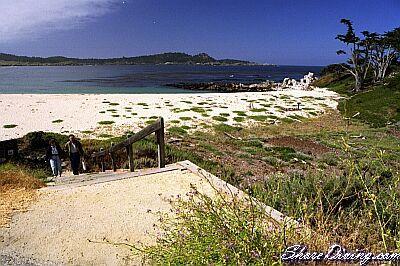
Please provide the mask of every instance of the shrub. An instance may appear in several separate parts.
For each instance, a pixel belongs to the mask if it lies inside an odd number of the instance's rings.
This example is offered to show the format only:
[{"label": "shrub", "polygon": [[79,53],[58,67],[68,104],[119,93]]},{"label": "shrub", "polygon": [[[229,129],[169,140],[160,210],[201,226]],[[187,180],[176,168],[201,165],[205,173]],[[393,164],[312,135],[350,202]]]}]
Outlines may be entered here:
[{"label": "shrub", "polygon": [[268,110],[264,108],[263,108],[254,108],[249,110],[252,112],[264,112]]},{"label": "shrub", "polygon": [[116,123],[113,121],[109,121],[105,120],[107,121],[99,121],[98,124],[103,125],[110,125]]},{"label": "shrub", "polygon": [[[365,249],[372,252],[397,250],[399,244],[400,224],[400,193],[398,189],[400,182],[400,176],[393,174],[391,170],[384,165],[382,157],[378,155],[377,159],[367,158],[360,159],[350,158],[342,161],[338,164],[343,166],[343,171],[339,173],[309,171],[303,174],[294,174],[284,177],[279,174],[272,175],[265,181],[253,185],[251,189],[257,199],[289,216],[299,220],[318,234],[326,238],[326,243],[337,243],[351,250],[360,249]],[[320,250],[328,247],[319,246]],[[318,244],[310,242],[309,245]]]},{"label": "shrub", "polygon": [[267,121],[269,120],[269,116],[263,115],[258,115],[256,116],[249,116],[250,118],[256,121],[263,122]]},{"label": "shrub", "polygon": [[236,132],[240,130],[242,128],[238,127],[232,126],[222,123],[218,124],[217,124],[213,126],[215,130],[215,131],[220,132]]},{"label": "shrub", "polygon": [[239,116],[247,116],[245,112],[243,111],[232,111],[235,113]]},{"label": "shrub", "polygon": [[5,124],[7,125],[3,125],[3,128],[9,129],[17,127],[17,125],[13,124]]},{"label": "shrub", "polygon": [[224,117],[220,116],[213,116],[212,118],[217,121],[224,122],[228,121],[228,119]]},{"label": "shrub", "polygon": [[232,119],[236,122],[240,122],[239,123],[244,121],[245,120],[244,117],[238,116],[239,117],[235,117]]},{"label": "shrub", "polygon": [[34,169],[25,167],[27,166],[8,163],[6,164],[0,165],[0,189],[16,188],[35,189],[45,186],[44,182],[41,180],[45,180],[48,175],[47,172],[40,169]]},{"label": "shrub", "polygon": [[22,137],[21,142],[21,147],[22,149],[33,150],[38,150],[45,149],[48,145],[50,139],[54,139],[61,145],[67,142],[68,140],[68,136],[55,133],[52,133],[39,131],[37,132],[31,132]]},{"label": "shrub", "polygon": [[271,265],[278,261],[286,243],[284,239],[294,238],[293,230],[284,231],[282,226],[273,221],[263,208],[250,198],[240,198],[235,195],[227,195],[220,192],[213,198],[201,193],[192,187],[187,200],[180,200],[173,202],[172,214],[161,217],[161,227],[163,234],[157,240],[156,246],[146,246],[143,250],[145,261],[156,264],[177,265],[183,264],[188,265]]},{"label": "shrub", "polygon": [[178,127],[174,126],[169,128],[168,127],[168,132],[173,135],[182,135],[187,133],[187,131],[181,127]]}]

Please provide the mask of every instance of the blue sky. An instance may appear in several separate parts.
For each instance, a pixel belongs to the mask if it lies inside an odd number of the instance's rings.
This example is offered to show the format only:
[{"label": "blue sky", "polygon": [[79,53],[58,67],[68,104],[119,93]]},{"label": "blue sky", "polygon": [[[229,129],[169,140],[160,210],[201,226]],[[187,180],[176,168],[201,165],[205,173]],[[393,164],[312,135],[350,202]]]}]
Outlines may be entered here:
[{"label": "blue sky", "polygon": [[360,31],[365,30],[382,32],[400,26],[400,0],[382,0],[378,1],[362,0],[240,0],[81,0],[36,0],[33,6],[31,0],[0,0],[0,9],[3,13],[0,19],[0,52],[28,55],[43,56],[62,55],[74,57],[109,57],[132,56],[173,51],[179,51],[192,54],[206,52],[217,58],[234,58],[266,63],[298,65],[324,65],[341,61],[335,52],[342,46],[333,38],[346,29],[339,22],[341,18],[349,18],[354,21],[356,30]]}]

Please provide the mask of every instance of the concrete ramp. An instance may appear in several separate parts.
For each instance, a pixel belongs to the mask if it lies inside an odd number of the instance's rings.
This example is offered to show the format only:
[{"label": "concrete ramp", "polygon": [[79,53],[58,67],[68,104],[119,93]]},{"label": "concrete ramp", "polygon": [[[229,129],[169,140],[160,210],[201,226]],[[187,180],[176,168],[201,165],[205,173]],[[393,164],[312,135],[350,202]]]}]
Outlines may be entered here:
[{"label": "concrete ramp", "polygon": [[[141,263],[141,257],[133,254],[127,245],[113,245],[106,242],[137,244],[154,244],[157,232],[154,226],[157,222],[159,217],[158,212],[168,212],[171,208],[169,200],[179,195],[183,196],[190,191],[191,184],[195,185],[199,191],[212,195],[215,191],[214,187],[242,195],[241,191],[210,174],[188,161],[175,164],[169,165],[164,169],[151,169],[134,172],[107,173],[87,176],[69,183],[65,180],[57,185],[40,189],[39,194],[39,200],[34,203],[27,212],[14,215],[12,222],[9,228],[0,229],[0,265],[58,265],[62,264],[75,265],[136,265]],[[266,206],[265,207],[275,219],[281,221],[285,218],[282,214]]]}]

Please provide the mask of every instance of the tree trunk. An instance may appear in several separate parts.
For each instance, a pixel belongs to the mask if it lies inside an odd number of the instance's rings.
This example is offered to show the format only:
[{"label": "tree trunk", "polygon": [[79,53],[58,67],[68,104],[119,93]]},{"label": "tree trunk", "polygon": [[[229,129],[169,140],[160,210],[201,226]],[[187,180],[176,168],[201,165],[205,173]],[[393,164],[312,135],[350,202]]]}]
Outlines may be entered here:
[{"label": "tree trunk", "polygon": [[360,77],[359,76],[355,76],[355,85],[353,91],[353,92],[357,92],[361,91],[363,84],[363,79]]}]

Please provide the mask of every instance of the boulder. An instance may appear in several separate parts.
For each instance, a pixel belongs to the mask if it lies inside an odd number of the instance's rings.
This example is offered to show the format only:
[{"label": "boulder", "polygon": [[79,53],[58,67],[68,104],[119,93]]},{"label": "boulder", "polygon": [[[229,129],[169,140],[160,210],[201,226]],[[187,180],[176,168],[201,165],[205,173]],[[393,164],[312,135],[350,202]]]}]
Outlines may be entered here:
[{"label": "boulder", "polygon": [[285,78],[282,83],[281,86],[283,88],[287,88],[301,90],[308,90],[312,89],[312,88],[311,84],[317,79],[314,77],[314,73],[309,72],[308,74],[303,77],[300,81],[297,81],[294,79]]}]

